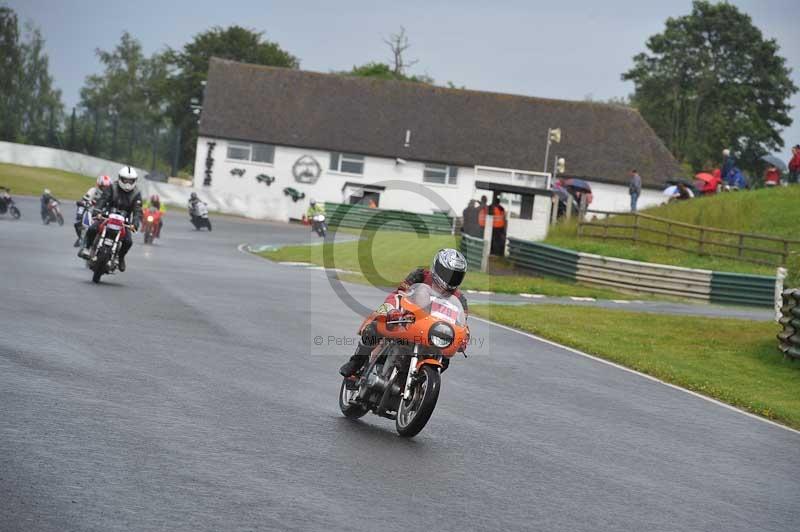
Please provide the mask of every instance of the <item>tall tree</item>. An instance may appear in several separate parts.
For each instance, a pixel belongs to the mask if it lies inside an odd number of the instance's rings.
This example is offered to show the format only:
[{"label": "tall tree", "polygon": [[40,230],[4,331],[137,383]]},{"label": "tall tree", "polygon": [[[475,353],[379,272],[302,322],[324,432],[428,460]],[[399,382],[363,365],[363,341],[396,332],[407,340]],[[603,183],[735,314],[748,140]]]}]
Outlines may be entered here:
[{"label": "tall tree", "polygon": [[181,166],[193,163],[197,136],[197,120],[190,107],[192,99],[202,100],[203,84],[207,77],[209,58],[214,57],[256,64],[292,68],[299,68],[299,60],[276,43],[266,40],[262,32],[258,32],[234,25],[226,28],[215,27],[197,35],[180,50],[168,49],[165,55],[167,62],[176,70],[170,81],[169,107],[168,112],[175,126],[180,129],[182,142],[179,160]]},{"label": "tall tree", "polygon": [[[95,50],[103,66],[103,73],[88,76],[81,91],[82,125],[83,132],[82,142],[90,153],[96,154],[101,153],[111,158],[123,157],[132,164],[141,163],[149,158],[150,146],[159,141],[152,135],[158,135],[160,130],[165,124],[164,114],[167,99],[168,71],[164,55],[156,54],[149,58],[144,55],[139,41],[125,31],[118,44],[111,51]],[[111,122],[110,128],[102,128],[103,121]],[[103,129],[107,138],[101,136]]]},{"label": "tall tree", "polygon": [[14,98],[21,64],[21,53],[19,45],[18,19],[14,11],[7,7],[0,6],[0,140],[15,140],[17,120],[15,114]]},{"label": "tall tree", "polygon": [[649,52],[635,55],[633,68],[623,74],[621,79],[634,81],[635,89],[632,101],[678,159],[688,162],[695,170],[719,161],[721,150],[727,146],[736,152],[743,168],[754,170],[760,156],[783,146],[781,128],[791,125],[789,98],[798,90],[789,77],[791,72],[774,39],[766,39],[749,17],[730,4],[699,0],[694,2],[691,14],[666,20],[666,30],[649,38],[646,45]]},{"label": "tall tree", "polygon": [[47,144],[50,135],[51,115],[57,115],[60,122],[63,112],[63,105],[61,101],[61,91],[53,87],[53,79],[49,71],[49,58],[44,51],[45,41],[39,29],[30,24],[26,26],[27,36],[21,47],[21,66],[17,90],[16,104],[19,110],[21,122],[20,127],[22,141],[34,144]]}]

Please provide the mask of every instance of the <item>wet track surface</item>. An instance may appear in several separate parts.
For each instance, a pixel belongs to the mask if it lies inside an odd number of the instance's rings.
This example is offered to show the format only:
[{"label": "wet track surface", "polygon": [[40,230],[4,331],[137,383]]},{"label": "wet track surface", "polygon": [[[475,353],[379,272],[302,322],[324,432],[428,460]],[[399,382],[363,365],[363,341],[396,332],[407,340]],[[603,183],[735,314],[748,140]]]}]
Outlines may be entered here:
[{"label": "wet track surface", "polygon": [[[800,473],[799,435],[625,371],[481,321],[471,322],[476,341],[467,360],[459,356],[444,375],[438,408],[424,431],[410,442],[395,436],[393,422],[370,415],[355,423],[341,417],[337,407],[338,367],[351,352],[359,319],[332,290],[323,271],[283,267],[236,250],[239,243],[309,242],[308,228],[216,217],[214,233],[193,231],[183,213],[168,213],[162,241],[146,248],[137,234],[126,273],[107,277],[97,286],[75,254],[72,227],[43,227],[32,200],[18,200],[24,216],[18,223],[0,216],[0,531],[224,530],[686,530],[798,530]],[[382,293],[369,287],[344,285],[364,305],[376,306]]]}]

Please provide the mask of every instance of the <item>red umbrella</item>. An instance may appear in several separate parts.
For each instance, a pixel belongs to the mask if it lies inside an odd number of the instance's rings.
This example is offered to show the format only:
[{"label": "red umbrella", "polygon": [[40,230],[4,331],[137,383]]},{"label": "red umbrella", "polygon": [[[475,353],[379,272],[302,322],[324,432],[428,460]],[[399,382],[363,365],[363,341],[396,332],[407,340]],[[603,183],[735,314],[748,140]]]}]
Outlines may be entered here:
[{"label": "red umbrella", "polygon": [[721,182],[721,178],[706,172],[702,172],[695,175],[696,182],[702,182],[702,186],[697,187],[702,193],[714,193]]}]

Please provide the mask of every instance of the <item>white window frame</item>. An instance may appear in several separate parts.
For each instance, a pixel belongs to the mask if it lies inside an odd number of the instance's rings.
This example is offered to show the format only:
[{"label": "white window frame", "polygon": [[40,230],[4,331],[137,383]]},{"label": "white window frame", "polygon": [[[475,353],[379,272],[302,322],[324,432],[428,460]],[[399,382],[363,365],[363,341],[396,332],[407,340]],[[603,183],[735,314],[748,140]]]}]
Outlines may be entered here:
[{"label": "white window frame", "polygon": [[[458,185],[458,166],[435,163],[425,163],[423,170],[423,183],[430,185],[457,187]],[[433,181],[434,178],[425,175],[427,172],[443,172],[444,181]]]},{"label": "white window frame", "polygon": [[[274,166],[274,162],[276,149],[274,145],[263,143],[250,143],[234,141],[228,141],[226,148],[226,161],[237,164],[244,164],[242,163],[266,166]],[[272,156],[273,158],[272,162],[260,161],[256,161],[252,159],[255,145],[272,146]],[[246,149],[248,153],[248,157],[246,159],[230,158],[227,151],[232,147],[239,149]]]},{"label": "white window frame", "polygon": [[[352,176],[363,176],[366,169],[366,156],[352,153],[336,152],[330,152],[329,171],[331,173]],[[361,173],[357,173],[342,171],[342,163],[345,161],[355,163],[360,163],[362,167]],[[336,168],[331,168],[335,156],[337,160]]]}]

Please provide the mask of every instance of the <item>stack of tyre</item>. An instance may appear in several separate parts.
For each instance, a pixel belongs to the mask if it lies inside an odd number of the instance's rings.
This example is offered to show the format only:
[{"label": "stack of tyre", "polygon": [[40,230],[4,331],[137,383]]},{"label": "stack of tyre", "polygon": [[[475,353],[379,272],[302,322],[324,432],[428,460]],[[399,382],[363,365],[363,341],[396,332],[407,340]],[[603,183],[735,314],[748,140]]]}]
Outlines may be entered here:
[{"label": "stack of tyre", "polygon": [[782,292],[782,298],[781,317],[779,321],[783,328],[781,332],[777,336],[780,343],[779,347],[786,357],[800,360],[800,289],[787,289]]}]

